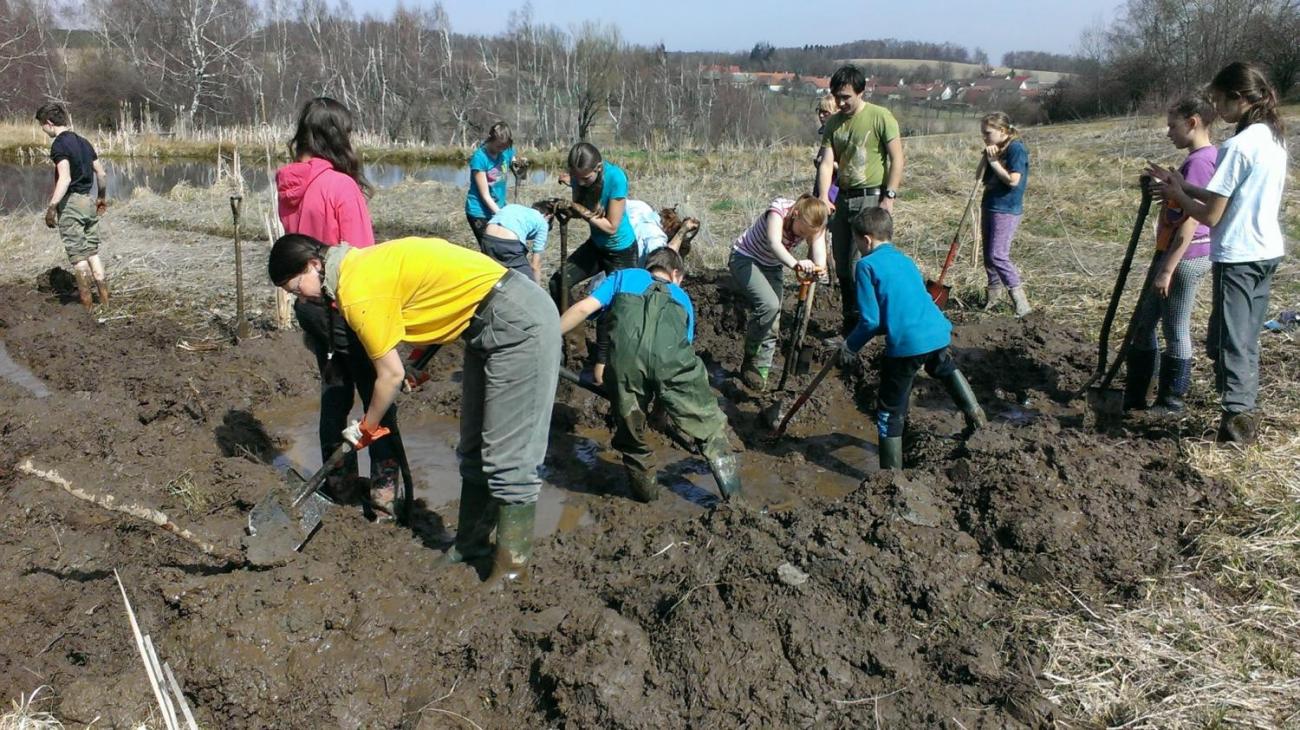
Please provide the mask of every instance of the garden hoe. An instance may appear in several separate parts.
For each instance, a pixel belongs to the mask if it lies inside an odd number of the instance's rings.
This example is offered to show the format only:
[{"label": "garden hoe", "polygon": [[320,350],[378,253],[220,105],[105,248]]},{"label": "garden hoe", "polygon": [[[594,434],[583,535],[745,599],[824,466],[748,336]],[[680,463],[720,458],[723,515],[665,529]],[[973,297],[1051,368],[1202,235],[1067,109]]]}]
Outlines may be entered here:
[{"label": "garden hoe", "polygon": [[[1128,338],[1117,357],[1115,365],[1108,372],[1109,339],[1115,316],[1152,202],[1148,176],[1141,176],[1141,201],[1128,246],[1117,277],[1103,322],[1099,339],[1097,368],[1082,389],[1086,394],[1088,406],[1099,419],[1113,418],[1123,412],[1123,390],[1110,388],[1119,364],[1123,362],[1124,352]],[[1148,286],[1151,277],[1148,273]]]},{"label": "garden hoe", "polygon": [[977,176],[957,228],[953,235],[947,255],[937,280],[926,281],[926,287],[927,291],[937,306],[942,310],[946,305],[950,294],[951,286],[944,283],[946,275],[955,258],[960,246],[960,233],[970,213],[975,195],[978,189],[980,181]]}]

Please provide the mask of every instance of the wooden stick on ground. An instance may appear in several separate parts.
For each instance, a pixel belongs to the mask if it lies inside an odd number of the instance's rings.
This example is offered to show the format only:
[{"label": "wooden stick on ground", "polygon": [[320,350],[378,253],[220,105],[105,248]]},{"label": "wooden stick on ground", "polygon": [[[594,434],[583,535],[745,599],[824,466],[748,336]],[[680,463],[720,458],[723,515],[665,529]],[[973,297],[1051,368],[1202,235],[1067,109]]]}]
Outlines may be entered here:
[{"label": "wooden stick on ground", "polygon": [[192,544],[205,554],[229,564],[243,565],[247,562],[242,554],[230,550],[200,538],[188,530],[177,525],[164,513],[158,510],[126,502],[119,502],[112,494],[93,494],[73,485],[53,470],[41,470],[34,467],[31,460],[27,459],[17,467],[19,471],[37,477],[57,486],[76,498],[89,502],[107,510],[122,513],[153,524]]},{"label": "wooden stick on ground", "polygon": [[150,636],[145,633],[144,642],[152,672],[162,688],[161,694],[166,706],[167,720],[170,727],[179,728],[176,711],[169,692],[167,683],[161,669],[161,663],[158,658],[157,653]]},{"label": "wooden stick on ground", "polygon": [[132,608],[117,570],[115,568],[114,572],[127,612],[136,643],[147,673],[154,694],[164,720],[169,730],[178,730],[174,724],[174,720],[170,720],[167,710],[167,706],[158,681],[154,674],[143,637],[134,612]]},{"label": "wooden stick on ground", "polygon": [[162,668],[165,677],[173,692],[185,719],[189,730],[198,730],[197,724],[179,683],[176,679],[168,663],[164,662]]}]

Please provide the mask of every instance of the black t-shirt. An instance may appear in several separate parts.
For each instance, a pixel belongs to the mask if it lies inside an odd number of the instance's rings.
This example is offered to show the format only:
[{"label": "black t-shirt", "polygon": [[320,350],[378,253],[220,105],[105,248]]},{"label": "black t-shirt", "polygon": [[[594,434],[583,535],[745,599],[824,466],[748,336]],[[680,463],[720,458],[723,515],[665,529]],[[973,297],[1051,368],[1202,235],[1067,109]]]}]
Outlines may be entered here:
[{"label": "black t-shirt", "polygon": [[63,160],[69,160],[71,181],[68,192],[89,195],[94,181],[93,162],[98,157],[92,145],[86,139],[69,130],[61,133],[53,140],[50,155],[55,164]]}]

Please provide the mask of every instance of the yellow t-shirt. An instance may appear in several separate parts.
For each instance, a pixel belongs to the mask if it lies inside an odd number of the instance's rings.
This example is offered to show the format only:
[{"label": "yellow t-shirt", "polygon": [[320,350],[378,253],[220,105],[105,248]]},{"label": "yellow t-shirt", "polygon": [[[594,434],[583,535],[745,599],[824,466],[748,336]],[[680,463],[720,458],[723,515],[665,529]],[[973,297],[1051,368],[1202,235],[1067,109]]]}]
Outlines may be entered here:
[{"label": "yellow t-shirt", "polygon": [[480,253],[437,238],[408,237],[349,251],[339,266],[337,300],[344,317],[372,359],[380,357],[403,341],[419,345],[447,343],[455,339],[466,329],[478,305],[506,270],[494,260]]}]

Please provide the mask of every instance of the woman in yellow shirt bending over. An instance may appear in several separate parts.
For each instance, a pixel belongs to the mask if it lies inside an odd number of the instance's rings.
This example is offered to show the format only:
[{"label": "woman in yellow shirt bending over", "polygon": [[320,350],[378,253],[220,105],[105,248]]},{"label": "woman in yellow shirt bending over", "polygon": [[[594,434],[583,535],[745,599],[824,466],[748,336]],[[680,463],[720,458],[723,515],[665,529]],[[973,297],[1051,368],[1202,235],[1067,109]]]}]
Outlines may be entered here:
[{"label": "woman in yellow shirt bending over", "polygon": [[491,579],[515,580],[525,574],[531,551],[536,502],[542,485],[538,469],[544,459],[560,361],[559,317],[545,290],[481,253],[435,238],[401,238],[358,250],[345,244],[327,247],[309,236],[289,234],[275,241],[267,270],[274,284],[297,296],[327,301],[346,319],[374,363],[377,374],[374,393],[363,419],[352,424],[343,434],[360,449],[384,435],[377,423],[399,393],[406,372],[397,344],[434,345],[463,339],[465,347],[462,389],[461,440],[457,448],[462,485],[456,541],[446,556],[449,562],[468,562],[494,554],[488,536],[498,529]]}]

